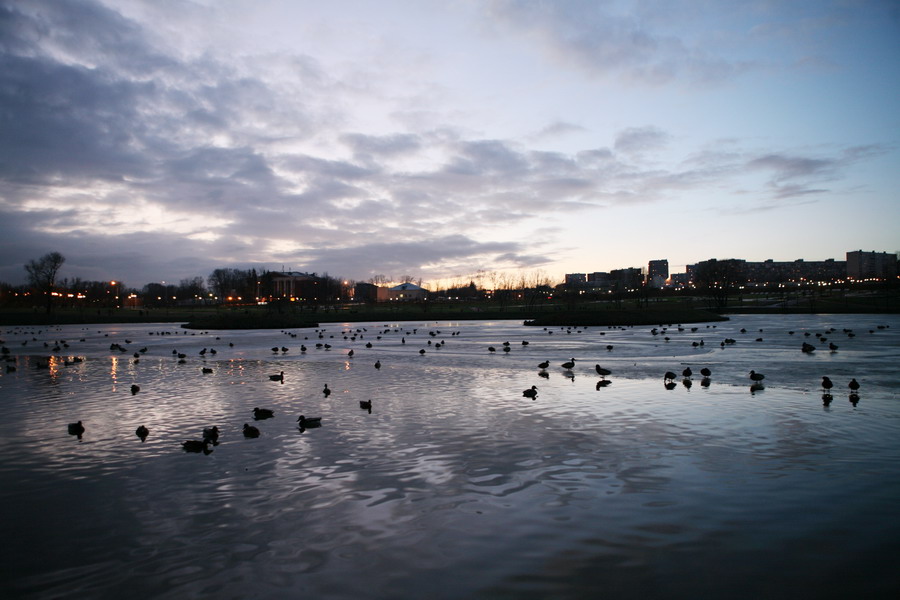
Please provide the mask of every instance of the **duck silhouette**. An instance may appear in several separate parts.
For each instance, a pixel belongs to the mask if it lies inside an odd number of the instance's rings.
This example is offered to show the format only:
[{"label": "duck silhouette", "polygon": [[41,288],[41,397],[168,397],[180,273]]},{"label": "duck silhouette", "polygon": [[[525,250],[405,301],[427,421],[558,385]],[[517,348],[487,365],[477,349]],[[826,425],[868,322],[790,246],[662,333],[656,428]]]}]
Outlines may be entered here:
[{"label": "duck silhouette", "polygon": [[537,390],[536,386],[532,385],[530,389],[527,389],[522,392],[523,397],[526,397],[531,399],[535,399],[537,395]]},{"label": "duck silhouette", "polygon": [[321,425],[322,417],[305,417],[304,415],[300,415],[297,420],[298,422],[298,426],[302,429],[319,427]]},{"label": "duck silhouette", "polygon": [[135,431],[135,435],[140,438],[141,442],[145,441],[149,434],[149,430],[145,425],[140,425]]},{"label": "duck silhouette", "polygon": [[204,454],[208,454],[212,451],[209,447],[210,441],[206,440],[201,441],[197,440],[189,440],[182,443],[182,447],[185,452],[198,453],[203,452]]},{"label": "duck silhouette", "polygon": [[274,417],[274,410],[256,407],[253,410],[253,416],[255,420],[261,420],[270,418]]},{"label": "duck silhouette", "polygon": [[68,425],[68,433],[71,435],[76,435],[80,440],[85,430],[81,420],[76,423],[72,423]]},{"label": "duck silhouette", "polygon": [[260,435],[260,430],[257,428],[246,423],[245,423],[242,430],[243,434],[246,438],[258,438]]}]

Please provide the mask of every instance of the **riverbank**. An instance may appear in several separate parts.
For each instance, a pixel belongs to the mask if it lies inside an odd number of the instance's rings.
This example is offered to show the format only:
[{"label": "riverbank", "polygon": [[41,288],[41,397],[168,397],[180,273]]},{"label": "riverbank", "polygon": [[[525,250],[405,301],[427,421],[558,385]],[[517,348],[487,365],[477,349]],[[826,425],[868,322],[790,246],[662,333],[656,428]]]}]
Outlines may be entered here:
[{"label": "riverbank", "polygon": [[92,310],[57,308],[49,315],[38,309],[0,309],[0,326],[43,326],[71,324],[138,323],[182,323],[185,328],[199,330],[265,329],[291,329],[317,327],[324,323],[424,321],[517,320],[532,326],[632,326],[722,321],[735,314],[900,314],[900,304],[896,295],[843,295],[832,297],[795,298],[787,302],[761,298],[736,299],[736,303],[721,310],[709,310],[698,299],[677,299],[655,300],[638,307],[632,302],[549,303],[531,307],[488,302],[407,304],[389,303],[308,307],[242,306],[96,309]]},{"label": "riverbank", "polygon": [[316,327],[326,323],[361,322],[516,320],[535,326],[608,326],[653,325],[664,323],[691,323],[722,320],[727,318],[712,312],[681,303],[661,302],[642,308],[622,308],[611,304],[595,303],[572,306],[544,306],[537,308],[483,304],[469,304],[434,306],[410,305],[367,305],[321,308],[317,310],[286,310],[281,312],[261,307],[212,308],[208,307],[143,310],[122,309],[94,311],[56,310],[51,314],[33,311],[0,311],[0,326],[45,326],[69,324],[137,323],[154,323],[163,322],[182,323],[184,328],[203,330],[264,329],[290,329]]}]

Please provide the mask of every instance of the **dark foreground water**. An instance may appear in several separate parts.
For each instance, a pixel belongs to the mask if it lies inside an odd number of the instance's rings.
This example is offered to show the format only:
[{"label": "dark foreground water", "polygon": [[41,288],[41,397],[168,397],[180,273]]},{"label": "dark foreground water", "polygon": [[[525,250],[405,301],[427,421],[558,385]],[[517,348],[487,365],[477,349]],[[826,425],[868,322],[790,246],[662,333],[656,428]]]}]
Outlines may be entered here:
[{"label": "dark foreground water", "polygon": [[[2,518],[0,596],[41,598],[184,597],[249,598],[861,598],[896,597],[900,543],[900,318],[888,316],[737,317],[730,322],[650,333],[650,328],[529,329],[515,322],[424,322],[330,325],[321,339],[314,330],[187,333],[172,325],[5,329],[0,337],[17,361],[13,372],[0,365],[0,507]],[[214,424],[221,429],[220,443],[209,455],[182,452],[181,444]],[[322,416],[321,428],[298,430],[297,415]],[[825,406],[820,385],[823,374],[834,380],[833,401]],[[765,389],[750,392],[749,370],[765,373]],[[610,385],[598,388],[597,363],[613,371]],[[67,425],[81,419],[86,430],[81,440],[67,432]],[[274,409],[275,418],[253,421],[253,407]],[[258,440],[242,437],[245,421],[262,430]],[[859,402],[849,401],[849,379],[860,381]],[[662,382],[667,369],[679,374],[671,391]],[[151,432],[144,443],[133,432],[143,423]],[[695,373],[688,388],[680,373],[689,365]],[[533,384],[539,389],[535,401],[521,396]],[[799,351],[804,340],[818,347],[811,355]],[[713,371],[706,383],[698,373],[703,366]],[[574,369],[559,366],[574,356]],[[358,405],[371,398],[371,413]],[[284,383],[269,379],[283,370]]]}]

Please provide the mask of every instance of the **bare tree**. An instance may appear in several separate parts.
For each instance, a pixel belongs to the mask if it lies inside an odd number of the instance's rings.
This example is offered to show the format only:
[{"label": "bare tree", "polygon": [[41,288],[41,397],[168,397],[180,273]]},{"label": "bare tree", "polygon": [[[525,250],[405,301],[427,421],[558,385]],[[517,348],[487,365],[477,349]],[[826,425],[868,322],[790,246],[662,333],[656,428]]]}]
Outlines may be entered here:
[{"label": "bare tree", "polygon": [[46,311],[48,315],[51,311],[52,307],[52,293],[58,272],[65,260],[64,256],[57,252],[51,252],[38,259],[29,261],[24,267],[28,275],[28,279],[30,284],[37,293],[42,293],[46,295]]}]

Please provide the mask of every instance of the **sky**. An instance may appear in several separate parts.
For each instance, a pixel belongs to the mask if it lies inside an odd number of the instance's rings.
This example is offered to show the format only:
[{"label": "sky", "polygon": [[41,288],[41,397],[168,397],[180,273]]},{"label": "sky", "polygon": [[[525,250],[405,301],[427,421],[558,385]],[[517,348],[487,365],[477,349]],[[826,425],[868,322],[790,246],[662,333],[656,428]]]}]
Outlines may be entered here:
[{"label": "sky", "polygon": [[422,279],[425,284],[469,279],[476,272],[541,274],[558,283],[564,274],[646,266],[650,259],[668,259],[672,273],[708,258],[843,260],[848,250],[896,252],[900,244],[900,4],[890,0],[633,0],[304,1],[300,0],[0,0],[0,282],[24,283],[26,261],[57,250],[67,258],[60,277],[123,281],[127,287],[204,276],[221,267],[306,271],[365,282],[376,275]]}]

